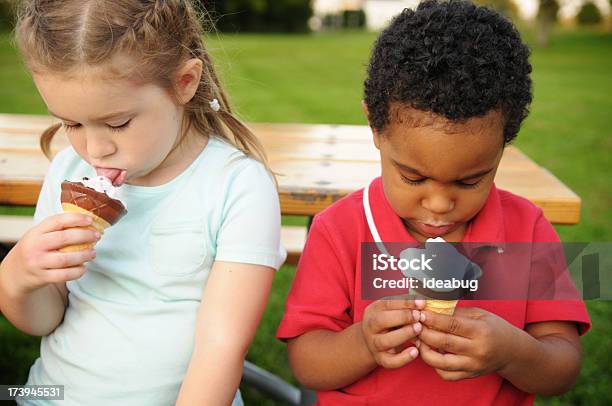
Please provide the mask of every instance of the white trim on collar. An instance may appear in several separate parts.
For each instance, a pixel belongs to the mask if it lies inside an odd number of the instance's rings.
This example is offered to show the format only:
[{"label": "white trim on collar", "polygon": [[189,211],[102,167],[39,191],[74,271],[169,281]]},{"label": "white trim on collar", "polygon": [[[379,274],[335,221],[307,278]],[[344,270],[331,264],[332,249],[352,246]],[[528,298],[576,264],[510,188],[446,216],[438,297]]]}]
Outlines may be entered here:
[{"label": "white trim on collar", "polygon": [[371,209],[369,199],[369,190],[374,180],[370,184],[364,187],[363,196],[363,204],[366,218],[370,232],[375,242],[382,253],[389,255],[385,247],[379,234],[373,218],[372,210]]}]

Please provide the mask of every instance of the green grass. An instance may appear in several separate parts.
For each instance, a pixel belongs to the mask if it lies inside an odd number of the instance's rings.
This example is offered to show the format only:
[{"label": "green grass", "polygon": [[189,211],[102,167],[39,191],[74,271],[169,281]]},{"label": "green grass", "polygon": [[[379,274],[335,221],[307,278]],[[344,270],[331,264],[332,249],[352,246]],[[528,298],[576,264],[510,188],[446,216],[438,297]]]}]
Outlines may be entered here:
[{"label": "green grass", "polygon": [[[557,31],[549,49],[533,49],[535,97],[530,114],[515,144],[533,159],[550,170],[583,199],[582,219],[577,226],[556,226],[563,241],[612,241],[612,189],[610,180],[612,147],[612,98],[608,89],[612,89],[612,35],[593,31]],[[366,124],[360,105],[365,68],[375,34],[358,32],[319,35],[229,35],[207,41],[223,80],[241,116],[247,121]],[[609,302],[588,302],[588,307],[595,328],[582,339],[584,351],[583,366],[577,386],[561,398],[538,399],[537,404],[611,404],[610,385],[612,364],[611,329],[612,307]],[[248,356],[251,361],[293,382],[283,345],[273,338],[295,270],[293,266],[284,266],[277,275],[268,307]],[[45,113],[46,109],[4,34],[0,39],[0,113]],[[38,353],[38,339],[26,337],[0,318],[0,383],[24,382],[29,366]],[[248,404],[271,404],[252,390],[244,394]],[[31,208],[0,208],[0,213],[31,214]],[[283,224],[304,224],[304,218],[284,217]]]}]

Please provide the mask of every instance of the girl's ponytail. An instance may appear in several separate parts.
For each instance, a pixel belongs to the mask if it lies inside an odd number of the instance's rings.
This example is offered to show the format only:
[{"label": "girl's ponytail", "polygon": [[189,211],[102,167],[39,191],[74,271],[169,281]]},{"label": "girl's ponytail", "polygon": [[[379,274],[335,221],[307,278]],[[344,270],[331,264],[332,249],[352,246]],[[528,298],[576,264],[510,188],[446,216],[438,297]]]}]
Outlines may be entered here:
[{"label": "girl's ponytail", "polygon": [[56,123],[47,128],[41,135],[40,140],[40,145],[41,149],[45,155],[51,161],[53,157],[52,155],[50,146],[53,138],[56,133],[63,125],[59,123]]}]

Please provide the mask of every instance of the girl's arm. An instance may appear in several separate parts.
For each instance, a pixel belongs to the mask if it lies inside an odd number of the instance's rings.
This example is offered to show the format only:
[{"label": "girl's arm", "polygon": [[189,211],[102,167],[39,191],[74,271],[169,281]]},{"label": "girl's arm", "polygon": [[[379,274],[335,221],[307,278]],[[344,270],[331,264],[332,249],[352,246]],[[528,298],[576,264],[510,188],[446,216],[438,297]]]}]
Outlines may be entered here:
[{"label": "girl's arm", "polygon": [[84,215],[71,213],[52,216],[30,229],[13,248],[0,265],[0,310],[14,326],[27,334],[41,336],[50,334],[62,321],[67,303],[66,281],[79,278],[86,270],[84,263],[96,256],[92,250],[64,253],[57,251],[66,246],[94,242],[98,240],[93,231],[80,228],[91,224],[91,218]]},{"label": "girl's arm", "polygon": [[194,348],[190,364],[181,388],[177,402],[177,406],[196,405],[231,405],[242,376],[244,360],[266,306],[275,271],[271,267],[239,263],[216,261],[213,266],[205,288],[197,319]]}]

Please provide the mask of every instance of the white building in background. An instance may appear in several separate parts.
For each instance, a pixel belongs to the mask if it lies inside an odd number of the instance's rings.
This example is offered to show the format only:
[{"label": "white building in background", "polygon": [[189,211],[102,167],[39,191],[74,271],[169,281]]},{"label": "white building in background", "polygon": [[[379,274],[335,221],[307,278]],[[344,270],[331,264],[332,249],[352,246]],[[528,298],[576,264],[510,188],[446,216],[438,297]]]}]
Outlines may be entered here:
[{"label": "white building in background", "polygon": [[346,10],[358,10],[363,8],[364,0],[312,0],[314,14],[319,15],[336,14]]},{"label": "white building in background", "polygon": [[[367,28],[371,30],[379,30],[384,28],[388,24],[392,17],[398,14],[405,8],[414,8],[419,4],[420,0],[313,0],[314,19],[320,21],[326,15],[337,15],[346,10],[356,10],[363,9],[366,16],[366,20]],[[557,0],[559,4],[559,17],[563,19],[570,19],[575,17],[578,13],[583,5],[588,2],[593,2],[604,16],[610,16],[612,10],[608,0]],[[527,20],[534,19],[537,13],[539,5],[539,0],[511,0],[516,4],[520,17]],[[316,28],[316,23],[312,28]]]},{"label": "white building in background", "polygon": [[416,8],[420,1],[416,0],[364,0],[363,10],[366,16],[366,25],[369,30],[380,30],[387,26],[391,19],[398,14],[405,8]]}]

